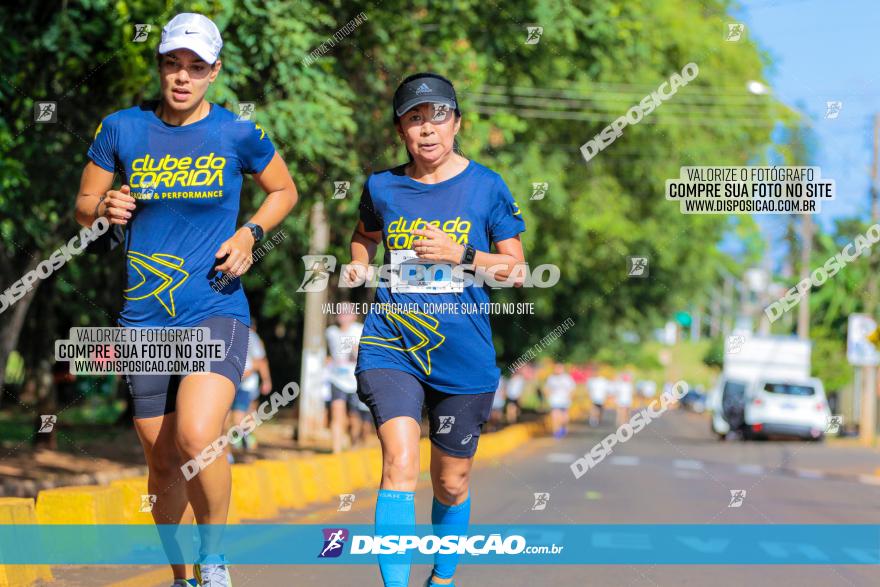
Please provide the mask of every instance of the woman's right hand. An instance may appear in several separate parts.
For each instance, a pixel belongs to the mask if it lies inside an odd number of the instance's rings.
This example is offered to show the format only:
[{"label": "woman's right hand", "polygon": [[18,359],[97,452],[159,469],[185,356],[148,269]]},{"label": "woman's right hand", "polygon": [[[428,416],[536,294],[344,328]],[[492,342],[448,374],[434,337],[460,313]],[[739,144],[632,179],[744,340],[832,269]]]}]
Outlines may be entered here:
[{"label": "woman's right hand", "polygon": [[[131,217],[132,212],[135,210],[135,200],[130,194],[130,189],[128,185],[124,185],[118,190],[108,190],[102,202],[98,207],[99,215],[104,216],[113,224],[125,225]],[[100,213],[101,204],[105,207],[103,214]]]}]

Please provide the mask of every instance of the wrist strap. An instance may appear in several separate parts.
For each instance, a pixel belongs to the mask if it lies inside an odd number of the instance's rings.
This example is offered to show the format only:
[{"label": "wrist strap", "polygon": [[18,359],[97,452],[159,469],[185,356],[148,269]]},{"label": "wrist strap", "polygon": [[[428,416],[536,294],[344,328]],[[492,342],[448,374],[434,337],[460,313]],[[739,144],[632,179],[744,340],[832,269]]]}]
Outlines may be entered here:
[{"label": "wrist strap", "polygon": [[96,220],[102,216],[99,213],[100,206],[106,198],[106,194],[100,196],[94,212],[95,218]]},{"label": "wrist strap", "polygon": [[468,243],[465,246],[460,263],[462,265],[469,265],[473,264],[476,253],[474,246]]}]

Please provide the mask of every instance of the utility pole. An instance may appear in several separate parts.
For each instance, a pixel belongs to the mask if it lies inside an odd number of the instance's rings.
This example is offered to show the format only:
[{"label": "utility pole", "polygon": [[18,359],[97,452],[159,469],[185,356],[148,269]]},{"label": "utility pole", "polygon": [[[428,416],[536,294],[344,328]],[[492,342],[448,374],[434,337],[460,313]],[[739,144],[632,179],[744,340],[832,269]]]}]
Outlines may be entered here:
[{"label": "utility pole", "polygon": [[[322,306],[327,302],[328,290],[326,283],[323,287],[305,293],[305,307],[301,378],[301,388],[298,435],[299,442],[314,440],[319,436],[324,418],[324,404],[321,392],[321,380],[326,354],[324,341],[325,319]],[[314,255],[322,255],[327,251],[329,244],[329,230],[322,199],[313,204],[310,214],[310,233],[309,254]],[[305,269],[314,271],[313,276],[327,269],[319,261],[312,266]],[[323,278],[329,282],[329,275]]]},{"label": "utility pole", "polygon": [[702,317],[704,310],[704,306],[702,302],[691,311],[691,324],[690,339],[693,341],[698,341],[701,339],[702,325]]},{"label": "utility pole", "polygon": [[[870,199],[871,199],[871,218],[872,224],[877,223],[880,219],[880,203],[878,203],[878,155],[878,149],[880,149],[880,113],[874,115],[873,138],[873,158],[871,172]],[[876,310],[877,300],[877,263],[874,256],[869,256],[870,269],[869,274],[868,297],[865,304],[865,312],[873,317]]]},{"label": "utility pole", "polygon": [[[809,214],[802,214],[800,223],[801,233],[800,237],[801,243],[801,257],[799,277],[799,282],[810,278],[810,259],[812,250],[813,230],[812,216]],[[808,289],[801,299],[798,306],[797,336],[802,339],[809,339],[809,321],[810,317],[809,304],[810,293]]]},{"label": "utility pole", "polygon": [[709,335],[713,339],[719,335],[721,330],[722,314],[722,299],[721,301],[722,292],[717,285],[715,290],[713,290],[711,304],[711,315],[709,327],[710,330]]},{"label": "utility pole", "polygon": [[724,306],[725,312],[722,316],[722,325],[721,323],[722,336],[726,339],[729,335],[736,322],[737,318],[738,309],[735,304],[734,297],[734,277],[730,274],[725,272],[723,291]]},{"label": "utility pole", "polygon": [[[877,416],[876,412],[878,367],[863,366],[863,375],[861,379],[863,383],[860,419],[860,435],[862,444],[872,447],[876,436],[876,426]],[[880,113],[875,113],[873,131],[873,155],[870,192],[871,202],[871,216],[872,224],[876,224],[880,219],[880,205],[878,205],[878,158],[880,158]],[[866,313],[871,317],[876,319],[875,315],[877,302],[877,279],[876,272],[878,268],[875,256],[871,256],[869,262],[869,274],[868,299],[865,305]]]}]

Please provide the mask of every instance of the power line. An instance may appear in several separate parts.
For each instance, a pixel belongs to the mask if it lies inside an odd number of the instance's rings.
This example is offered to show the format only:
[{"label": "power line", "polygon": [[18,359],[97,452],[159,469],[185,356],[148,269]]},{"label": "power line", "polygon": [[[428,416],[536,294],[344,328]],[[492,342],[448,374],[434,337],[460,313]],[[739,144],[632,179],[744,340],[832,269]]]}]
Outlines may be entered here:
[{"label": "power line", "polygon": [[[552,99],[531,97],[470,94],[476,101],[487,104],[509,104],[529,106],[584,108],[585,104],[579,100],[563,99]],[[685,103],[680,101],[677,96],[675,101],[666,103],[664,110],[715,111],[720,104],[712,101],[701,104],[693,102]],[[606,104],[593,100],[586,100],[591,108],[598,111],[617,112],[625,112],[632,105],[638,105],[639,99],[621,98],[616,102],[625,102],[624,107],[616,104]],[[729,109],[733,114],[750,114],[763,105],[755,104],[753,108],[739,110]]]},{"label": "power line", "polygon": [[[484,86],[473,92],[462,92],[466,94],[499,95],[509,95],[533,97],[558,98],[589,101],[597,98],[622,99],[637,101],[657,91],[657,86],[641,88],[628,91],[619,89],[603,90],[571,90],[550,90],[538,88],[488,86]],[[727,101],[765,103],[765,97],[747,92],[743,89],[735,93],[717,93],[697,87],[691,86],[679,96],[675,97],[695,97],[720,101]]]},{"label": "power line", "polygon": [[[627,93],[644,95],[657,90],[658,84],[640,84],[597,82],[589,82],[589,86],[576,89],[564,88],[539,88],[524,86],[483,85],[476,91],[489,93],[496,92],[511,93],[525,95],[546,96],[563,95],[567,94],[582,95],[586,92],[593,94],[593,88],[602,89],[611,93]],[[696,91],[705,95],[714,95],[734,97],[761,97],[745,90],[745,86],[708,87],[694,84],[688,86],[688,92]],[[842,94],[837,87],[826,91],[817,91],[814,95],[823,95],[858,96],[876,97],[880,94],[873,92]]]},{"label": "power line", "polygon": [[[525,118],[537,118],[563,120],[577,120],[607,122],[611,121],[607,115],[602,113],[531,109],[507,109],[481,105],[477,104],[474,109],[477,113],[488,114],[508,113]],[[664,125],[678,125],[695,126],[700,125],[723,126],[764,126],[777,120],[773,118],[719,118],[667,116],[658,117],[644,117],[639,124]]]}]

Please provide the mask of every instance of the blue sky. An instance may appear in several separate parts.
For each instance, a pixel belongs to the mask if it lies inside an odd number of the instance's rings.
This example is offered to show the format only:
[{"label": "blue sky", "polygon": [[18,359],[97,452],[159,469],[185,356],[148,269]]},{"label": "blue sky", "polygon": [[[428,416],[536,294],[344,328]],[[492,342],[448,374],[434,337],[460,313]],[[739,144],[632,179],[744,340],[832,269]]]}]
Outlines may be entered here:
[{"label": "blue sky", "polygon": [[[822,203],[822,213],[816,218],[822,226],[828,228],[835,217],[858,215],[868,218],[873,113],[880,111],[880,0],[740,0],[740,9],[734,12],[735,17],[745,24],[747,33],[771,57],[772,63],[764,77],[777,98],[810,114],[818,140],[818,150],[814,164],[822,167],[822,176],[836,180],[837,200]],[[829,100],[843,101],[843,107],[837,119],[824,119],[826,104]],[[769,216],[759,217],[760,223],[769,233],[776,233],[773,220]]]}]

